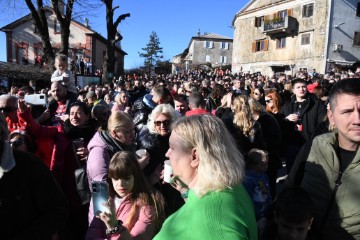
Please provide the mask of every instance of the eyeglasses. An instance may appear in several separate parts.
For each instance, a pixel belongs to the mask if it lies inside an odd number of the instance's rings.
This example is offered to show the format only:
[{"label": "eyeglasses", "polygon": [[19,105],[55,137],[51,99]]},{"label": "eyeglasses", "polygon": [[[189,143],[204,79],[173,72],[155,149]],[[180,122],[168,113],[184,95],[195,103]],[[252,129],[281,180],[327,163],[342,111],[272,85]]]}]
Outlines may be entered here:
[{"label": "eyeglasses", "polygon": [[269,99],[264,101],[267,103],[270,103],[272,100],[273,99]]},{"label": "eyeglasses", "polygon": [[2,107],[4,108],[0,108],[0,111],[3,112],[8,112],[6,113],[12,112],[18,109],[17,107]]},{"label": "eyeglasses", "polygon": [[162,123],[164,126],[169,126],[171,122],[170,120],[165,120],[163,121],[156,121],[154,122],[155,126],[159,127],[159,125],[160,127]]}]

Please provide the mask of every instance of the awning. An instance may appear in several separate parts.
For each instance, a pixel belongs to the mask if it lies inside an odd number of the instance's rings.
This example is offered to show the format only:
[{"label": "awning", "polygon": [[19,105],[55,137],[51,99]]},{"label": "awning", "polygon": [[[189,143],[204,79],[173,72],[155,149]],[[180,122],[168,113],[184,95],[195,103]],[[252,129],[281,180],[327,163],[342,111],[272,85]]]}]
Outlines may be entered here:
[{"label": "awning", "polygon": [[287,67],[290,65],[284,64],[270,64],[269,67]]},{"label": "awning", "polygon": [[339,60],[330,59],[327,59],[327,62],[331,63],[335,63],[333,64],[341,66],[346,66],[348,67],[353,65],[357,62],[353,61]]}]

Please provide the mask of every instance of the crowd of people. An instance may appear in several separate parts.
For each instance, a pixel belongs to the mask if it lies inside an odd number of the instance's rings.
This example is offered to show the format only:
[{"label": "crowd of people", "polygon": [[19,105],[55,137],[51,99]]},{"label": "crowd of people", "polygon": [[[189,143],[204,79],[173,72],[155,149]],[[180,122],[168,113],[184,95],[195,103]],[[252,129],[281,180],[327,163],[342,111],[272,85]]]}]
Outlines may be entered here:
[{"label": "crowd of people", "polygon": [[[92,239],[296,239],[360,239],[360,208],[356,201],[360,198],[358,185],[360,153],[360,67],[354,71],[332,72],[323,75],[313,72],[298,72],[295,77],[286,75],[264,76],[259,73],[232,73],[228,70],[215,69],[210,71],[196,70],[182,74],[153,76],[122,76],[109,83],[86,86],[82,89],[76,86],[74,77],[68,67],[66,56],[58,55],[55,62],[56,68],[47,89],[37,89],[33,80],[27,86],[12,86],[9,93],[0,96],[0,213],[2,220],[0,226],[0,239]],[[104,182],[108,188],[108,201],[101,203],[108,211],[94,212],[93,182]],[[24,95],[43,93],[48,101],[46,106],[29,104],[24,99]],[[171,182],[164,182],[164,162],[169,159],[172,169]],[[288,177],[282,184],[277,183],[278,170],[285,165]],[[136,150],[143,150],[141,156]]]}]

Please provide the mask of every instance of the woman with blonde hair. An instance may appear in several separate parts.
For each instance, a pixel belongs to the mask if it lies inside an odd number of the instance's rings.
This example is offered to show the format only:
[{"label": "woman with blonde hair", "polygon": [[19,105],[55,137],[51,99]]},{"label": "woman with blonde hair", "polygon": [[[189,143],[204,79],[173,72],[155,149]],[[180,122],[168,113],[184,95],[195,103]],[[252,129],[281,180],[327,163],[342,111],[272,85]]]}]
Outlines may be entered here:
[{"label": "woman with blonde hair", "polygon": [[232,99],[231,108],[233,112],[233,115],[222,119],[223,120],[229,131],[233,136],[237,144],[238,148],[242,154],[246,155],[249,150],[253,148],[258,148],[262,149],[264,144],[261,129],[261,124],[257,123],[252,114],[248,101],[248,97],[244,95],[239,95],[234,97],[233,94]]},{"label": "woman with blonde hair", "polygon": [[[90,141],[88,145],[89,154],[87,164],[87,170],[89,182],[96,181],[106,181],[108,174],[108,167],[111,159],[114,154],[120,151],[135,151],[134,136],[134,128],[135,128],[132,117],[128,114],[120,111],[118,112],[113,112],[109,118],[108,123],[107,130],[98,131]],[[91,199],[89,210],[88,220],[90,225],[93,220],[98,220],[94,217],[93,208],[93,204]],[[148,155],[138,159],[140,166],[144,169],[149,159]]]},{"label": "woman with blonde hair", "polygon": [[129,101],[129,96],[127,92],[123,91],[122,91],[116,95],[114,100],[114,104],[112,108],[111,109],[112,112],[117,111],[122,111],[131,114],[131,107]]},{"label": "woman with blonde hair", "polygon": [[148,184],[145,179],[135,154],[127,151],[123,151],[115,154],[110,162],[108,178],[109,190],[109,200],[106,206],[109,210],[109,213],[105,212],[100,213],[98,219],[102,221],[97,221],[90,225],[87,234],[87,239],[152,239],[161,226],[164,219],[164,203],[161,195],[152,189]]},{"label": "woman with blonde hair", "polygon": [[243,178],[245,165],[243,157],[237,148],[231,136],[222,121],[216,117],[209,115],[196,115],[188,117],[183,117],[174,123],[169,142],[170,147],[166,154],[170,161],[175,177],[189,188],[185,205],[167,219],[154,239],[158,240],[167,239],[205,239],[209,240],[216,239],[257,239],[257,229],[253,206],[249,197],[241,183]]},{"label": "woman with blonde hair", "polygon": [[171,132],[171,125],[179,116],[175,109],[169,104],[160,104],[155,107],[149,116],[149,119],[146,126],[143,127],[139,134],[137,141],[139,148],[146,149],[150,157],[149,164],[144,169],[144,174],[156,188],[160,190],[164,196],[167,204],[166,213],[168,215],[174,212],[182,206],[184,202],[179,193],[168,184],[160,184],[160,173],[166,159],[165,154],[169,147],[169,139]]}]

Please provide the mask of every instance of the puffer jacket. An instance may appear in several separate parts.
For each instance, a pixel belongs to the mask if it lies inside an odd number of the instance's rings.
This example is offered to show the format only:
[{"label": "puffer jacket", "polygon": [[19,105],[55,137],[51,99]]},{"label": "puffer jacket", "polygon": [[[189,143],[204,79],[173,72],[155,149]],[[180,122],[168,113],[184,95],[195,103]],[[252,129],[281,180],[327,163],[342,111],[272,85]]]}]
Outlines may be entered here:
[{"label": "puffer jacket", "polygon": [[165,155],[166,153],[169,148],[169,139],[170,135],[166,136],[162,136],[158,134],[151,134],[146,126],[142,128],[141,132],[140,132],[137,140],[138,144],[138,148],[142,148],[147,150],[149,152],[150,158],[149,164],[143,169],[145,176],[150,176],[154,171],[159,164],[163,164],[166,159]]},{"label": "puffer jacket", "polygon": [[133,114],[133,120],[136,128],[139,133],[141,129],[142,129],[142,127],[146,125],[148,120],[148,116],[156,106],[152,101],[152,95],[148,94],[140,98],[135,101],[132,110]]}]

